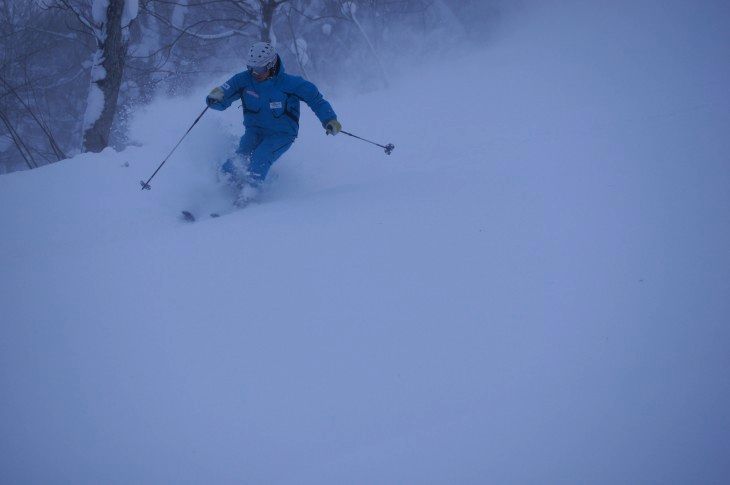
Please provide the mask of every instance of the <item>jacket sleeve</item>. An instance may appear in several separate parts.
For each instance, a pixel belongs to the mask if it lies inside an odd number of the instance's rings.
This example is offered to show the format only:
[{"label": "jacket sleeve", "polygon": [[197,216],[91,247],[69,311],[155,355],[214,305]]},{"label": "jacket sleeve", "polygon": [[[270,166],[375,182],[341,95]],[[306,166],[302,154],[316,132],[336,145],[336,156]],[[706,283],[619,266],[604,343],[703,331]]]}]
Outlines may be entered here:
[{"label": "jacket sleeve", "polygon": [[306,103],[312,110],[321,122],[324,127],[327,122],[337,117],[329,102],[327,102],[314,84],[303,79],[296,87],[294,94]]},{"label": "jacket sleeve", "polygon": [[241,75],[237,74],[218,87],[224,92],[224,97],[222,101],[211,105],[211,108],[217,110],[222,111],[228,108],[232,103],[238,99],[241,99],[241,95],[243,87],[242,84]]}]

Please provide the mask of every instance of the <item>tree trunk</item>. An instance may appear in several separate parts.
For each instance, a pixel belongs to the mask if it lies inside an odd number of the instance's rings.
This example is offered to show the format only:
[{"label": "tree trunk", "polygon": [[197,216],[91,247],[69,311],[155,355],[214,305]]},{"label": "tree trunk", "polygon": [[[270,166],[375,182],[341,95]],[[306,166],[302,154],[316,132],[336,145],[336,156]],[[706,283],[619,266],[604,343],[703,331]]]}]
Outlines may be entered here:
[{"label": "tree trunk", "polygon": [[110,132],[117,108],[117,102],[123,75],[128,44],[127,36],[123,31],[122,20],[124,5],[124,0],[110,0],[107,12],[106,22],[99,27],[96,37],[97,45],[97,51],[94,56],[88,102],[83,124],[83,151],[99,152],[108,146]]},{"label": "tree trunk", "polygon": [[275,11],[280,3],[275,0],[263,0],[261,3],[261,26],[260,33],[261,41],[272,43],[272,37],[273,19]]}]

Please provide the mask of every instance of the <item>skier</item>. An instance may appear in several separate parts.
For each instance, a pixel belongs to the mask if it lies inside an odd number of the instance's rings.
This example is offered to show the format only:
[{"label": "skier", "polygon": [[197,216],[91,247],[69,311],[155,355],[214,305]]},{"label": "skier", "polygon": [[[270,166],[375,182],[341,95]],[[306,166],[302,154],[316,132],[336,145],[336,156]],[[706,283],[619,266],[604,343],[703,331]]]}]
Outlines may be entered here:
[{"label": "skier", "polygon": [[247,70],[235,75],[225,83],[213,89],[205,100],[210,108],[221,111],[226,109],[236,100],[242,100],[245,130],[234,157],[230,158],[221,166],[220,171],[224,179],[233,184],[240,190],[235,204],[242,207],[255,198],[273,163],[290,148],[298,134],[301,99],[314,111],[329,136],[340,132],[341,126],[329,102],[325,100],[314,84],[300,77],[286,74],[281,59],[271,44],[266,42],[256,42],[250,47],[247,58]]}]

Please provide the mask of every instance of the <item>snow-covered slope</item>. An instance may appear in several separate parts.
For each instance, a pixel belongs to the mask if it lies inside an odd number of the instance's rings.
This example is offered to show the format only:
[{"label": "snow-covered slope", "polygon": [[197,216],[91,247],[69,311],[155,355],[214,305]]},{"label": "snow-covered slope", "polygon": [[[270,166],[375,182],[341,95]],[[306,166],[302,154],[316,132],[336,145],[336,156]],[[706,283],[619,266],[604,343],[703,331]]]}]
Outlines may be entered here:
[{"label": "snow-covered slope", "polygon": [[730,475],[730,145],[730,9],[725,1],[645,1],[639,2],[541,2],[511,16],[490,48],[411,70],[388,91],[332,101],[346,130],[398,146],[391,157],[353,138],[324,136],[311,113],[303,117],[300,139],[274,169],[274,181],[259,204],[221,218],[185,224],[176,217],[184,207],[202,214],[222,207],[229,195],[216,184],[212,167],[232,148],[240,131],[240,110],[207,114],[145,193],[138,188],[200,111],[200,98],[157,101],[134,122],[132,136],[139,144],[120,153],[87,154],[40,170],[0,176],[0,474],[3,483],[262,483],[290,484],[455,483],[721,483]]}]

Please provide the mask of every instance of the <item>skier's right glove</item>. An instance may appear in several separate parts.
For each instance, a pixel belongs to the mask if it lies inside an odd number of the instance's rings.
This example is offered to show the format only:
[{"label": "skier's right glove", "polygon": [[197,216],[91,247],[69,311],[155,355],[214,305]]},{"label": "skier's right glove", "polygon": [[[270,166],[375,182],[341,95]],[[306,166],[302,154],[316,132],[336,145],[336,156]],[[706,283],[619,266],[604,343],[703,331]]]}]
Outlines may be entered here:
[{"label": "skier's right glove", "polygon": [[209,94],[206,99],[206,105],[211,106],[220,102],[224,100],[224,91],[219,87],[215,87]]},{"label": "skier's right glove", "polygon": [[328,135],[335,135],[340,132],[342,127],[338,120],[336,118],[327,122],[325,126],[327,136]]}]

